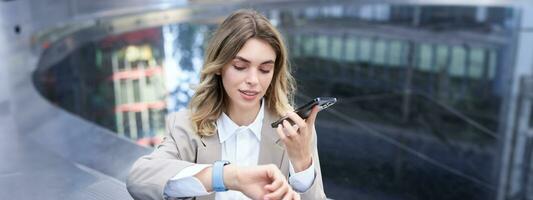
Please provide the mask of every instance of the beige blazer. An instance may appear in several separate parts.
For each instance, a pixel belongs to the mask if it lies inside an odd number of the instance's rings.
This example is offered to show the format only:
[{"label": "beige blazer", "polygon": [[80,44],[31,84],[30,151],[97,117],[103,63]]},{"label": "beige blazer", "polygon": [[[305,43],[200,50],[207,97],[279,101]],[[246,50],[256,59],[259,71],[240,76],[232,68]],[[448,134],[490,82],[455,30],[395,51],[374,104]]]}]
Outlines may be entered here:
[{"label": "beige blazer", "polygon": [[[211,164],[221,159],[221,145],[218,138],[218,133],[212,136],[206,137],[201,137],[192,130],[192,128],[188,110],[181,110],[167,115],[166,124],[167,133],[162,142],[151,154],[139,158],[133,165],[127,180],[127,189],[134,199],[143,200],[154,200],[164,199],[163,191],[165,186],[169,179],[173,177],[183,169],[196,163],[203,164]],[[259,165],[272,163],[276,165],[282,172],[287,177],[289,173],[289,159],[282,142],[274,129],[269,125],[278,118],[266,109],[261,132],[261,137],[259,159]],[[323,188],[319,158],[317,153],[316,142],[316,132],[313,130],[313,145],[315,146],[313,156],[316,176],[312,185],[307,191],[301,194],[302,199],[309,200],[315,200],[326,199]],[[215,195],[214,194],[188,199],[209,200],[215,200]]]}]

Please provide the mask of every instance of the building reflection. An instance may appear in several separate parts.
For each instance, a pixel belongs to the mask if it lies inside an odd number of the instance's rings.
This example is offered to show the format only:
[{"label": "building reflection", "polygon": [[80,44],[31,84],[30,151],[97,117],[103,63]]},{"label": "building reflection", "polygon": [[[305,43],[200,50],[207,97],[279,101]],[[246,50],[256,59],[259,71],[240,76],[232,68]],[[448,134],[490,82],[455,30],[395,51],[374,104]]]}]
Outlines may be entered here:
[{"label": "building reflection", "polygon": [[146,45],[138,46],[131,45],[112,53],[111,63],[113,71],[111,78],[113,82],[113,86],[115,97],[116,129],[119,135],[124,135],[132,139],[136,139],[139,144],[147,145],[155,142],[151,141],[155,135],[163,135],[165,125],[161,122],[165,114],[166,103],[165,102],[166,89],[164,80],[163,67],[157,65],[156,59],[153,55],[151,46]]},{"label": "building reflection", "polygon": [[[262,10],[282,32],[288,44],[290,58],[298,84],[298,105],[316,96],[335,96],[340,101],[330,109],[321,112],[317,125],[319,151],[326,192],[331,199],[493,199],[497,191],[500,167],[506,101],[506,92],[512,87],[507,80],[511,79],[514,69],[507,66],[512,60],[513,37],[517,13],[511,8],[495,7],[414,6],[378,4],[365,5],[352,5],[311,6],[300,8],[281,8]],[[165,131],[164,115],[186,107],[198,81],[205,44],[216,24],[205,20],[187,23],[166,25],[113,36],[87,44],[48,70],[37,75],[39,88],[46,97],[59,106],[112,130],[145,146],[156,146]]]}]

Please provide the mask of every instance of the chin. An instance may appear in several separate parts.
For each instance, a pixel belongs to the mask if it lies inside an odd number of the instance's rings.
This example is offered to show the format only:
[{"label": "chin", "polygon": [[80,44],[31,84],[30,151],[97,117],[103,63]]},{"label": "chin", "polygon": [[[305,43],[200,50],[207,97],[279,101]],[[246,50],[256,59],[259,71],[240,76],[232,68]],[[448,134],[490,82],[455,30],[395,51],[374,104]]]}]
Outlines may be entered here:
[{"label": "chin", "polygon": [[261,100],[260,98],[258,99],[256,99],[252,101],[241,101],[240,104],[241,105],[244,107],[251,108],[255,106],[260,104]]},{"label": "chin", "polygon": [[256,98],[250,101],[245,100],[241,99],[240,98],[238,104],[244,108],[252,108],[257,105],[261,105],[260,104],[262,97],[256,97]]}]

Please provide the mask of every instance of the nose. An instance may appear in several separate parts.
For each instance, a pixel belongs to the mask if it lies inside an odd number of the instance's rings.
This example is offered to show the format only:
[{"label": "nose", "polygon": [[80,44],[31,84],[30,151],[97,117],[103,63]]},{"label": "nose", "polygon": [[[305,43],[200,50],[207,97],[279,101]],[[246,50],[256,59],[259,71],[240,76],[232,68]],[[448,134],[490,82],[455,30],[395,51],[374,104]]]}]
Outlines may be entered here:
[{"label": "nose", "polygon": [[247,73],[247,76],[245,80],[246,84],[254,86],[255,85],[258,83],[258,74],[257,70],[249,70],[249,73]]}]

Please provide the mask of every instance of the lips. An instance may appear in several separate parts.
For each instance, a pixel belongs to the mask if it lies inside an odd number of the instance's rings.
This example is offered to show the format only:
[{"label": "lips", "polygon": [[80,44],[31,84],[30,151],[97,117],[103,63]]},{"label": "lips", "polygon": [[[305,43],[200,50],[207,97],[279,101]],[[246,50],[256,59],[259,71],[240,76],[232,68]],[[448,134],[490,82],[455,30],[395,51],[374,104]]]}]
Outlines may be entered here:
[{"label": "lips", "polygon": [[256,91],[246,90],[239,90],[240,92],[244,94],[249,96],[253,96],[258,94],[260,93]]},{"label": "lips", "polygon": [[248,101],[253,100],[256,98],[259,93],[258,91],[248,90],[239,90],[239,93],[240,91],[242,97],[246,100]]}]

